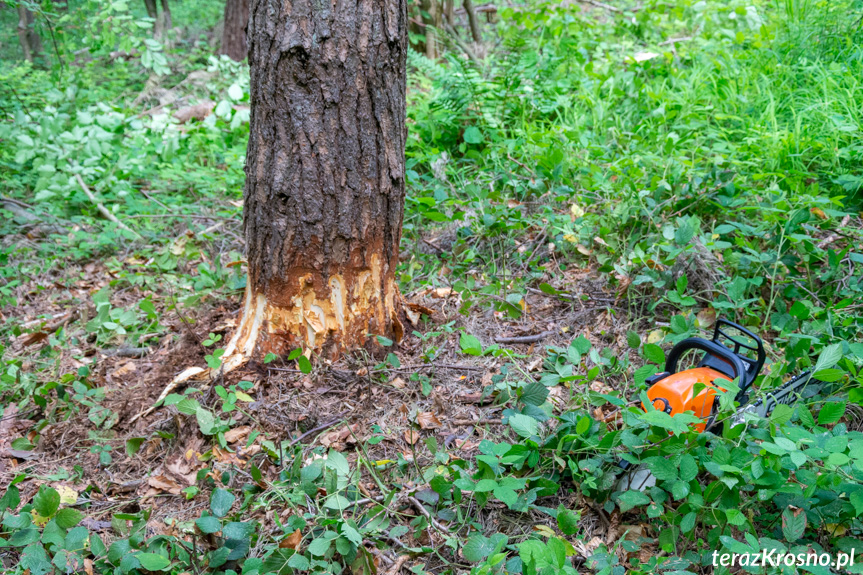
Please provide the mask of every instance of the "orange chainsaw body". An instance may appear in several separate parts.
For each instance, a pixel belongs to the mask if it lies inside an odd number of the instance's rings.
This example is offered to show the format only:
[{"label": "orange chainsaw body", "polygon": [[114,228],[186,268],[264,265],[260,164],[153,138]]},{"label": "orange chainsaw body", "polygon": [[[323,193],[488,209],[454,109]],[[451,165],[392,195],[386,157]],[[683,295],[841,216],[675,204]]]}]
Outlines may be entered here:
[{"label": "orange chainsaw body", "polygon": [[[698,432],[704,431],[707,421],[713,412],[716,390],[726,391],[721,387],[717,386],[717,380],[731,381],[728,376],[718,371],[708,367],[698,367],[669,375],[659,380],[647,390],[647,395],[656,409],[674,415],[688,411],[691,411],[706,422],[694,426]],[[700,383],[705,386],[695,395],[695,386]],[[646,411],[646,406],[641,405]]]}]

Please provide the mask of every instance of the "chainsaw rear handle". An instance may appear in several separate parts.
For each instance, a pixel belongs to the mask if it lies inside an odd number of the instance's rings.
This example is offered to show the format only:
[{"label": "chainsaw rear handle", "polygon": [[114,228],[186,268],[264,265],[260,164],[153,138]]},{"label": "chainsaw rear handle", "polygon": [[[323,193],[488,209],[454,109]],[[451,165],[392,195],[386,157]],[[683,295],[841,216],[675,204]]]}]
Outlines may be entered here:
[{"label": "chainsaw rear handle", "polygon": [[[709,355],[716,358],[730,369],[732,373],[727,373],[721,369],[716,369],[733,379],[737,378],[742,392],[746,384],[747,374],[746,367],[740,357],[727,347],[718,343],[698,337],[694,337],[683,340],[674,347],[667,356],[665,369],[666,373],[677,373],[677,364],[685,352],[692,350],[700,350],[707,354],[702,360],[702,365]],[[715,369],[720,366],[710,365]]]}]

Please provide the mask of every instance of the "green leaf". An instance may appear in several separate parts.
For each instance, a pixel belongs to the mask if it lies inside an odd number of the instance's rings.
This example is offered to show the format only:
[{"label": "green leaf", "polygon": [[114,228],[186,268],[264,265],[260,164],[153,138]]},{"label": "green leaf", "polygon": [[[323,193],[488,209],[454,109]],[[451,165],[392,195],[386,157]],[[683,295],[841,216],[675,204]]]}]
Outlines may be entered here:
[{"label": "green leaf", "polygon": [[681,458],[679,466],[679,474],[681,480],[688,482],[695,478],[698,473],[698,465],[696,460],[691,454],[683,454]]},{"label": "green leaf", "polygon": [[181,413],[188,415],[195,415],[201,407],[198,401],[194,399],[190,398],[185,398],[176,403],[177,410]]},{"label": "green leaf", "polygon": [[137,552],[135,555],[144,569],[151,571],[164,571],[169,567],[171,563],[169,559],[161,555],[155,553]]},{"label": "green leaf", "polygon": [[469,561],[475,563],[480,561],[490,554],[494,549],[494,545],[490,539],[480,534],[476,534],[471,536],[462,548],[462,555]]},{"label": "green leaf", "polygon": [[221,488],[217,488],[212,492],[210,503],[210,508],[214,516],[221,518],[225,516],[228,513],[236,498],[233,494],[226,490]]},{"label": "green leaf", "polygon": [[143,443],[147,439],[142,437],[134,437],[126,440],[125,447],[127,455],[130,457],[134,456],[138,451]]},{"label": "green leaf", "polygon": [[641,346],[641,341],[640,337],[637,332],[629,330],[631,331],[627,331],[626,337],[628,346],[633,349],[637,349]]},{"label": "green leaf", "polygon": [[196,525],[201,532],[205,534],[210,534],[215,533],[221,530],[221,523],[218,518],[210,515],[198,518],[195,522]]},{"label": "green leaf", "polygon": [[493,491],[498,485],[497,481],[490,479],[484,479],[477,482],[473,490],[475,492],[481,493]]},{"label": "green leaf", "polygon": [[650,503],[650,498],[643,492],[635,490],[629,490],[620,494],[618,498],[618,503],[621,512],[625,512],[637,506],[646,505]]},{"label": "green leaf", "polygon": [[860,517],[863,513],[863,491],[859,490],[853,492],[850,496],[850,501],[854,508],[857,516]]},{"label": "green leaf", "polygon": [[801,509],[793,509],[789,507],[782,512],[782,529],[783,535],[788,542],[793,543],[802,537],[807,525],[807,519],[805,510]]},{"label": "green leaf", "polygon": [[818,424],[823,425],[832,424],[838,422],[844,415],[846,408],[846,401],[841,401],[839,402],[827,402],[822,408],[818,415]]},{"label": "green leaf", "polygon": [[303,374],[310,374],[312,371],[312,365],[309,359],[304,355],[300,355],[297,360],[298,367]]},{"label": "green leaf", "polygon": [[383,336],[377,335],[375,336],[378,342],[381,346],[388,347],[392,346],[394,344],[393,340],[390,339]]},{"label": "green leaf", "polygon": [[576,513],[571,510],[565,508],[561,505],[558,509],[557,518],[558,527],[564,535],[571,536],[578,532],[578,523],[580,520],[580,514]]},{"label": "green leaf", "polygon": [[769,417],[770,422],[775,425],[783,425],[791,419],[793,412],[793,408],[785,404],[778,404]]},{"label": "green leaf", "polygon": [[60,503],[60,495],[58,491],[45,485],[41,485],[39,490],[33,501],[34,506],[38,514],[43,517],[48,518],[52,517],[58,510]]},{"label": "green leaf", "polygon": [[483,351],[482,345],[478,338],[468,333],[462,333],[460,340],[460,347],[463,353],[475,356],[481,356]]},{"label": "green leaf", "polygon": [[8,545],[18,547],[27,546],[40,540],[40,531],[34,528],[29,528],[15,531],[8,540]]},{"label": "green leaf", "polygon": [[661,347],[655,344],[648,343],[644,345],[644,354],[647,359],[653,363],[660,365],[664,365],[666,359],[665,354]]},{"label": "green leaf", "polygon": [[482,133],[476,126],[471,126],[466,128],[463,136],[464,141],[469,144],[479,144],[483,142],[483,137]]},{"label": "green leaf", "polygon": [[652,425],[671,431],[675,436],[690,430],[690,425],[703,422],[700,418],[686,413],[677,414],[673,417],[663,411],[656,410],[638,415],[642,420]]},{"label": "green leaf", "polygon": [[525,403],[530,405],[539,406],[543,404],[549,395],[549,389],[541,383],[537,381],[533,381],[522,388],[520,399]]},{"label": "green leaf", "polygon": [[329,537],[330,534],[337,535],[337,534],[328,531],[324,536],[316,538],[309,543],[307,549],[310,554],[314,556],[324,556],[330,548],[334,537]]},{"label": "green leaf", "polygon": [[834,368],[829,368],[827,369],[823,369],[814,373],[812,377],[817,380],[830,383],[838,381],[843,377],[845,373],[843,370]]},{"label": "green leaf", "polygon": [[697,515],[693,512],[689,512],[691,513],[686,514],[681,521],[680,526],[681,532],[688,533],[692,531],[695,526]]},{"label": "green leaf", "polygon": [[814,374],[833,367],[842,357],[842,343],[837,343],[824,348],[819,356],[815,366],[812,370]]},{"label": "green leaf", "polygon": [[648,458],[645,462],[650,470],[657,479],[661,481],[667,481],[676,480],[678,477],[678,471],[672,462],[663,457],[656,456]]},{"label": "green leaf", "polygon": [[212,413],[207,409],[201,406],[196,412],[196,418],[201,432],[205,435],[211,435],[214,433],[215,419]]},{"label": "green leaf", "polygon": [[528,438],[538,435],[539,427],[539,422],[535,419],[529,416],[521,414],[514,414],[509,417],[508,421],[511,428],[521,437]]},{"label": "green leaf", "polygon": [[82,512],[72,508],[64,508],[57,513],[55,520],[58,526],[64,529],[69,529],[75,526],[83,519],[84,515]]}]

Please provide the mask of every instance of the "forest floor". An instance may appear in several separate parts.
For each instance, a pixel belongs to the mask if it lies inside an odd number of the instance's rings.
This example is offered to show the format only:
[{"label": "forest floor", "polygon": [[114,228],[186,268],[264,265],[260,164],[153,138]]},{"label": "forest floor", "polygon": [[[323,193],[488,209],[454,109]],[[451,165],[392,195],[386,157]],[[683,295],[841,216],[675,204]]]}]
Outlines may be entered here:
[{"label": "forest floor", "polygon": [[[77,10],[57,33],[64,63],[0,63],[0,489],[0,560],[10,574],[244,573],[503,573],[724,573],[711,563],[711,551],[849,552],[863,535],[863,213],[863,43],[858,2],[788,3],[717,1],[501,4],[489,14],[480,51],[446,34],[440,59],[409,52],[407,190],[399,282],[413,315],[403,342],[382,341],[379,356],[360,351],[333,362],[297,355],[259,359],[224,375],[220,358],[237,322],[246,276],[242,227],[243,166],[248,135],[249,73],[245,65],[212,55],[217,1],[175,3],[176,32],[162,43],[145,38],[123,2]],[[794,373],[811,368],[834,386],[798,405],[720,433],[697,434],[682,420],[639,409],[647,377],[663,368],[666,350],[689,336],[709,336],[719,317],[735,320],[763,337],[768,357],[754,397],[762,397]],[[621,460],[648,467],[660,481],[645,492],[620,487]],[[210,366],[218,377],[166,390],[172,379],[188,368]],[[722,401],[723,417],[738,407]]]}]

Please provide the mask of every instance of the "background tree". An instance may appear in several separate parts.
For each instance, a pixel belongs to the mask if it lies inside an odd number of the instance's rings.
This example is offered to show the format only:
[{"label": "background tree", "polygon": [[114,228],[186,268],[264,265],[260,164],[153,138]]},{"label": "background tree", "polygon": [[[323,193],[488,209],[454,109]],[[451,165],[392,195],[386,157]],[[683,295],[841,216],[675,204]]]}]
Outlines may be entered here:
[{"label": "background tree", "polygon": [[403,218],[405,186],[407,8],[405,0],[372,0],[362,3],[345,3],[332,10],[310,0],[274,4],[269,0],[252,0],[248,32],[251,79],[251,116],[244,199],[244,224],[249,272],[242,323],[226,350],[226,369],[253,353],[284,352],[299,345],[331,355],[366,343],[368,333],[401,339],[400,298],[395,276]]},{"label": "background tree", "polygon": [[224,22],[221,47],[221,53],[225,54],[236,61],[242,61],[247,57],[248,47],[247,49],[246,30],[249,18],[249,0],[227,0],[225,5],[224,16]]},{"label": "background tree", "polygon": [[18,13],[18,24],[17,28],[19,40],[25,59],[31,61],[41,53],[42,49],[42,45],[40,37],[35,29],[35,18],[33,12],[26,7],[23,3],[19,3],[17,7]]},{"label": "background tree", "polygon": [[161,38],[164,32],[172,28],[172,18],[170,9],[169,0],[160,0],[162,9],[160,13],[158,7],[157,0],[144,0],[145,6],[148,16],[154,20],[154,37]]}]

